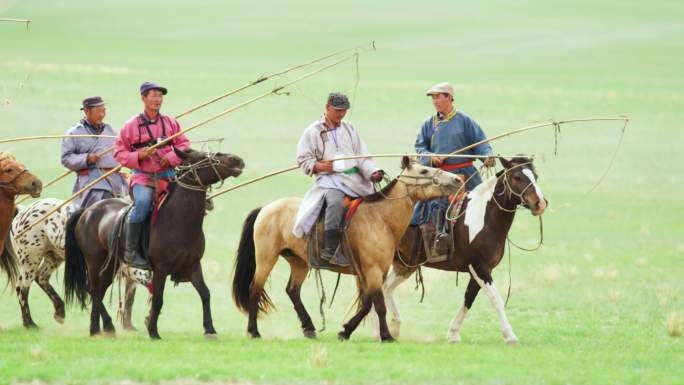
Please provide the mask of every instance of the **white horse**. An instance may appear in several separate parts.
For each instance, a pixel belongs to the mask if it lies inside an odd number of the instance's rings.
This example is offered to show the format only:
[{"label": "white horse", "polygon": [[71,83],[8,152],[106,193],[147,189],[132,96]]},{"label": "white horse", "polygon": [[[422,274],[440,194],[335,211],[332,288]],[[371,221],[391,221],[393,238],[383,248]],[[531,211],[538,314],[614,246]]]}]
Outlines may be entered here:
[{"label": "white horse", "polygon": [[[16,284],[16,293],[20,304],[23,324],[27,328],[33,328],[37,327],[31,316],[28,300],[28,296],[31,284],[35,280],[51,300],[54,307],[54,319],[59,323],[63,323],[65,316],[64,302],[49,282],[50,277],[54,270],[64,261],[65,233],[65,226],[68,218],[74,210],[73,206],[67,204],[57,212],[44,221],[30,229],[27,233],[17,239],[13,236],[20,233],[38,218],[62,204],[62,200],[51,198],[45,198],[34,202],[25,207],[18,206],[5,246],[4,253],[10,253],[15,264],[18,264],[19,272]],[[145,284],[149,279],[148,275],[144,270],[132,269],[121,269],[126,281],[125,307],[123,317],[123,327],[128,330],[135,330],[131,322],[131,314],[135,291],[135,282]]]}]

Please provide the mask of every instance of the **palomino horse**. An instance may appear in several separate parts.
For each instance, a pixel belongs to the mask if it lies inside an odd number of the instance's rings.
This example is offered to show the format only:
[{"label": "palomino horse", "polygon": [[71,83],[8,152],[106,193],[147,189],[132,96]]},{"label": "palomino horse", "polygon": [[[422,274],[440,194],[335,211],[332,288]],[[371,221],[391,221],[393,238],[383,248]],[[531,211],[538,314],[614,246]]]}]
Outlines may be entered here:
[{"label": "palomino horse", "polygon": [[[342,340],[347,340],[374,304],[380,320],[380,335],[383,341],[392,341],[385,319],[385,306],[382,291],[382,282],[392,263],[396,248],[409,223],[414,203],[419,200],[426,200],[447,195],[457,190],[461,186],[458,177],[440,170],[411,163],[406,156],[402,161],[403,172],[380,192],[364,198],[364,203],[360,205],[346,232],[353,260],[353,266],[333,269],[338,272],[348,274],[361,273],[357,277],[360,305],[356,314],[344,325],[344,330],[337,335]],[[233,298],[238,308],[248,313],[248,333],[255,338],[260,337],[257,325],[257,312],[268,312],[271,302],[264,289],[264,285],[279,256],[283,256],[290,264],[291,274],[286,291],[293,303],[306,337],[315,338],[315,328],[301,300],[300,290],[309,270],[306,240],[295,236],[292,232],[297,211],[301,202],[301,198],[282,198],[262,208],[253,210],[245,221],[236,260],[233,284]]]},{"label": "palomino horse", "polygon": [[[0,251],[4,250],[5,239],[12,221],[15,215],[15,196],[22,194],[30,194],[33,198],[40,196],[42,188],[42,183],[39,178],[32,174],[21,164],[16,161],[13,156],[5,153],[0,153]],[[0,253],[0,270],[5,271],[11,283],[15,281],[17,274],[16,264],[11,253]]]},{"label": "palomino horse", "polygon": [[[147,320],[148,333],[152,339],[160,339],[156,324],[162,307],[167,275],[176,283],[190,281],[198,292],[202,302],[204,332],[209,337],[215,336],[210,305],[210,294],[204,280],[200,261],[203,255],[205,242],[202,226],[205,214],[207,189],[213,184],[232,176],[238,176],[244,167],[243,159],[233,155],[217,153],[213,154],[190,150],[186,152],[175,149],[176,153],[184,162],[179,166],[176,181],[170,184],[168,197],[158,213],[156,223],[151,227],[148,252],[153,273],[152,280],[153,293],[151,310]],[[100,332],[100,317],[105,333],[113,334],[115,330],[110,317],[103,303],[103,298],[114,277],[118,260],[107,264],[109,249],[108,238],[118,217],[124,214],[130,203],[122,199],[105,199],[84,210],[77,211],[68,219],[66,232],[65,287],[67,303],[76,298],[83,308],[86,303],[86,296],[90,294],[92,304],[90,334],[95,335]]]},{"label": "palomino horse", "polygon": [[[54,311],[53,318],[59,323],[63,323],[65,316],[64,303],[49,281],[51,274],[64,260],[65,229],[68,218],[74,210],[73,206],[65,205],[50,217],[30,229],[19,239],[15,239],[12,235],[20,233],[30,225],[32,220],[61,205],[64,201],[54,198],[45,198],[32,203],[25,207],[19,206],[6,240],[4,253],[14,253],[13,262],[18,263],[19,271],[16,286],[16,293],[20,305],[23,324],[25,328],[37,328],[32,318],[29,305],[29,291],[32,283],[35,279],[39,286],[47,295],[53,303]],[[135,293],[135,281],[132,277],[126,279],[126,294],[125,309],[123,313],[123,325],[125,330],[135,330],[132,324],[131,319],[133,300]],[[138,273],[145,273],[136,269],[128,269]]]},{"label": "palomino horse", "polygon": [[[452,234],[454,238],[454,252],[452,258],[442,262],[424,264],[423,266],[448,271],[469,272],[470,278],[466,291],[464,303],[457,313],[448,330],[447,337],[452,342],[460,342],[460,328],[480,289],[484,290],[496,311],[505,342],[511,344],[518,342],[506,315],[503,301],[494,284],[491,273],[501,260],[504,253],[505,243],[518,206],[528,207],[534,216],[542,215],[548,205],[537,182],[537,175],[531,159],[519,157],[508,161],[500,157],[503,170],[481,184],[467,195],[460,215],[452,227]],[[411,253],[414,248],[407,238],[402,239],[397,257],[393,264],[393,269],[385,281],[384,292],[392,317],[392,334],[398,337],[400,326],[400,317],[393,296],[394,290],[412,274],[420,263]],[[377,325],[374,321],[375,334],[379,331]]]}]

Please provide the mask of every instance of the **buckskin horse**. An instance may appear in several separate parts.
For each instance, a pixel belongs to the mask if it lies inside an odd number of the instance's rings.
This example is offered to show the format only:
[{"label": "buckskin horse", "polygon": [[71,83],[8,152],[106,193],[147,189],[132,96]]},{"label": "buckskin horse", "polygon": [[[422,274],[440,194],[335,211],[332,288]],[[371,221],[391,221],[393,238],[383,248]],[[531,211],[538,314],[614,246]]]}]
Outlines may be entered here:
[{"label": "buckskin horse", "polygon": [[[12,221],[16,213],[15,202],[15,195],[30,194],[33,198],[40,196],[42,188],[42,183],[39,178],[29,172],[25,166],[15,160],[13,156],[9,154],[0,152],[0,251],[4,251],[5,245],[5,240]],[[13,283],[17,277],[17,272],[16,263],[12,254],[4,252],[0,254],[0,270],[3,270],[8,276],[10,283]]]},{"label": "buckskin horse", "polygon": [[[413,255],[414,245],[410,241],[412,237],[404,237],[399,247],[399,252],[393,263],[393,267],[384,284],[384,293],[391,315],[392,334],[398,337],[401,322],[399,313],[393,297],[394,290],[414,273],[420,265],[441,270],[461,272],[469,272],[470,278],[465,293],[465,300],[451,323],[446,336],[451,342],[461,342],[460,330],[466,315],[473,303],[480,289],[484,290],[497,314],[505,343],[515,344],[518,340],[506,316],[503,301],[494,283],[491,273],[503,257],[506,239],[518,207],[522,205],[530,210],[533,215],[538,216],[543,215],[548,203],[537,183],[537,175],[531,159],[520,157],[509,160],[499,158],[504,169],[470,192],[464,202],[458,218],[452,227],[454,250],[452,257],[445,261],[433,263],[420,261]],[[378,324],[373,322],[374,334],[378,334]]]},{"label": "buckskin horse", "polygon": [[[457,190],[461,182],[457,176],[440,170],[411,163],[406,156],[402,161],[402,173],[379,192],[365,197],[347,228],[346,235],[351,252],[352,266],[332,268],[339,273],[356,274],[359,291],[359,307],[355,315],[344,325],[344,329],[338,335],[339,340],[347,340],[374,304],[380,320],[380,335],[383,341],[393,341],[385,321],[385,306],[382,291],[382,282],[390,267],[399,241],[408,226],[415,202],[444,196]],[[290,265],[291,273],[286,291],[292,302],[300,321],[305,338],[316,338],[315,328],[301,300],[300,290],[309,270],[306,239],[295,236],[292,232],[297,211],[301,202],[301,198],[284,198],[252,211],[245,220],[236,259],[233,283],[233,298],[238,308],[248,314],[248,333],[254,338],[260,337],[257,325],[257,314],[267,312],[272,303],[263,287],[279,256],[284,257]]]},{"label": "buckskin horse", "polygon": [[[190,281],[200,295],[203,309],[203,323],[205,335],[213,338],[216,334],[211,315],[209,291],[205,283],[200,262],[204,252],[205,242],[202,226],[205,214],[207,189],[213,184],[239,175],[244,167],[243,159],[233,155],[218,153],[207,153],[190,150],[186,152],[174,149],[183,162],[177,169],[178,177],[169,186],[169,193],[163,206],[158,212],[156,223],[150,228],[148,254],[152,268],[152,306],[146,322],[149,335],[153,340],[161,338],[156,327],[162,305],[167,275],[176,283]],[[110,317],[103,303],[104,294],[112,282],[118,260],[107,263],[109,249],[108,238],[118,217],[125,213],[129,203],[121,199],[105,199],[84,210],[76,211],[67,222],[65,249],[65,271],[64,278],[67,303],[76,299],[83,309],[89,293],[92,303],[90,326],[90,335],[100,334],[100,316],[105,334],[113,334],[115,330]]]}]

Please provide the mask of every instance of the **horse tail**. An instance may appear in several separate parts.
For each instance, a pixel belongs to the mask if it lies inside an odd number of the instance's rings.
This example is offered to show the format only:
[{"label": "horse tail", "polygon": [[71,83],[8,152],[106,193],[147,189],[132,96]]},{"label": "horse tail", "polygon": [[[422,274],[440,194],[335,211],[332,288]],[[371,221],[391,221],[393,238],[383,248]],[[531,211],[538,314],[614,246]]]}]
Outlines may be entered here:
[{"label": "horse tail", "polygon": [[88,291],[87,285],[88,281],[84,255],[77,241],[75,232],[77,223],[85,209],[79,209],[72,214],[68,219],[66,225],[65,250],[65,268],[64,275],[65,297],[66,302],[70,303],[76,300],[83,310],[86,306]]},{"label": "horse tail", "polygon": [[[256,269],[256,264],[254,234],[254,225],[261,208],[258,208],[251,211],[244,222],[240,241],[234,266],[233,289],[233,298],[236,305],[240,310],[247,312],[250,301],[252,285]],[[258,303],[258,311],[266,313],[273,304],[265,291],[262,288]]]},{"label": "horse tail", "polygon": [[[13,232],[10,228],[6,235],[2,252],[0,255],[0,270],[5,272],[8,278],[8,285],[14,286],[15,283],[18,276],[18,264],[12,241]],[[16,217],[18,211],[15,207],[15,209],[13,217]]]}]

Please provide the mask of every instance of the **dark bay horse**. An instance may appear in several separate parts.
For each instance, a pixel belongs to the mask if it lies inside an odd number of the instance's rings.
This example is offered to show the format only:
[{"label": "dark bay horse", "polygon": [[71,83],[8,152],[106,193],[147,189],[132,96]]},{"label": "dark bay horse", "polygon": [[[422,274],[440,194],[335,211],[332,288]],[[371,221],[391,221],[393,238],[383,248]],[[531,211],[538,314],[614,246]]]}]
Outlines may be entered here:
[{"label": "dark bay horse", "polygon": [[[207,189],[213,184],[232,176],[238,176],[244,167],[242,159],[231,154],[207,153],[190,150],[186,152],[175,150],[184,163],[179,166],[177,180],[170,185],[170,193],[158,214],[157,223],[151,227],[148,253],[153,273],[152,281],[153,293],[152,304],[147,323],[148,332],[152,339],[160,339],[157,327],[157,322],[162,307],[164,291],[167,275],[175,282],[190,281],[198,292],[202,301],[204,331],[207,336],[214,336],[216,332],[213,326],[210,305],[210,294],[204,280],[200,261],[203,255],[205,242],[202,226],[205,214]],[[116,273],[115,262],[105,265],[109,251],[108,238],[118,217],[123,214],[129,203],[121,199],[105,199],[84,210],[76,211],[67,222],[65,253],[65,289],[67,302],[77,300],[84,309],[88,293],[92,302],[90,334],[95,335],[100,332],[100,316],[105,333],[115,333],[112,321],[103,303],[103,298]]]},{"label": "dark bay horse", "polygon": [[[465,292],[465,300],[448,329],[447,338],[453,342],[460,342],[460,328],[480,289],[484,290],[496,311],[505,342],[511,344],[518,341],[506,316],[503,301],[494,284],[491,272],[500,262],[503,256],[507,237],[517,209],[521,205],[528,208],[534,216],[542,215],[548,205],[537,182],[537,175],[531,159],[519,157],[509,160],[500,158],[503,170],[474,189],[464,201],[460,216],[452,228],[455,250],[452,258],[439,263],[426,263],[422,266],[448,271],[467,272],[471,276]],[[399,248],[399,254],[393,264],[393,269],[385,281],[384,292],[392,318],[391,323],[393,336],[398,336],[401,322],[393,296],[394,290],[412,274],[420,263],[411,253],[414,248],[408,237],[404,237]],[[373,323],[377,335],[377,323]]]},{"label": "dark bay horse", "polygon": [[[353,218],[346,233],[356,270],[351,267],[338,268],[334,270],[348,275],[360,271],[357,281],[359,289],[360,306],[357,312],[344,326],[338,337],[346,341],[374,305],[380,320],[380,335],[383,341],[392,341],[385,319],[385,308],[382,290],[382,283],[392,263],[396,248],[409,223],[414,203],[419,200],[426,200],[444,196],[457,190],[462,183],[458,177],[440,170],[410,163],[409,158],[403,158],[401,174],[380,192],[365,198]],[[251,212],[245,221],[238,250],[233,281],[233,298],[238,308],[248,313],[248,333],[255,338],[261,337],[256,324],[258,312],[267,313],[271,302],[263,287],[280,255],[284,257],[291,266],[291,275],[285,290],[293,303],[301,323],[304,335],[309,338],[315,338],[315,328],[301,300],[300,294],[301,286],[309,271],[306,240],[293,235],[294,220],[302,200],[298,198],[283,198]]]},{"label": "dark bay horse", "polygon": [[39,197],[42,190],[42,183],[39,178],[29,172],[25,166],[15,160],[14,156],[9,154],[0,152],[0,264],[0,269],[8,275],[9,281],[13,284],[16,278],[17,272],[16,262],[11,252],[5,252],[5,245],[6,237],[12,221],[16,213],[15,206],[15,195],[28,194],[35,198]]}]

